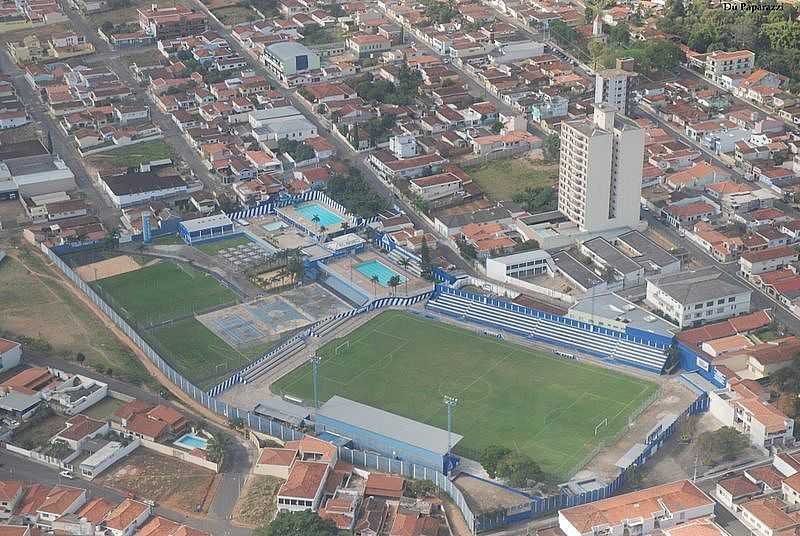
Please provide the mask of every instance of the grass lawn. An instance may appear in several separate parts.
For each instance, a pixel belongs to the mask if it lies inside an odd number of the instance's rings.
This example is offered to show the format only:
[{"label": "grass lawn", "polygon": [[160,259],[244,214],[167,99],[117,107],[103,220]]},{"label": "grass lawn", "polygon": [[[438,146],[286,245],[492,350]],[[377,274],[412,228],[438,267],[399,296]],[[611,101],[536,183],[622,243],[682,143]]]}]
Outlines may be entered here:
[{"label": "grass lawn", "polygon": [[224,25],[230,26],[260,19],[258,15],[251,9],[245,6],[237,5],[225,7],[210,10]]},{"label": "grass lawn", "polygon": [[142,324],[153,324],[191,314],[195,311],[202,311],[221,304],[232,304],[238,302],[236,295],[211,276],[190,266],[169,261],[165,261],[142,269],[99,280],[92,283],[93,287],[100,290],[105,297],[110,297],[113,305],[118,311]]},{"label": "grass lawn", "polygon": [[185,245],[184,240],[177,234],[169,234],[161,236],[155,238],[151,241],[151,245]]},{"label": "grass lawn", "polygon": [[[454,414],[454,431],[465,437],[454,449],[466,456],[475,457],[480,449],[492,444],[503,445],[530,455],[546,472],[562,478],[605,437],[614,436],[627,425],[627,419],[657,388],[655,383],[584,363],[559,359],[549,354],[480,335],[473,331],[425,319],[400,311],[386,311],[357,329],[345,338],[328,343],[319,352],[323,359],[320,371],[320,398],[323,402],[335,394],[445,429],[447,424],[446,410],[441,401],[444,394],[455,396],[460,400]],[[279,380],[272,389],[308,400],[312,397],[311,369],[305,364]],[[594,429],[605,418],[609,422],[596,438]],[[334,354],[345,339],[350,345]]]},{"label": "grass lawn", "polygon": [[170,159],[174,158],[174,151],[163,139],[157,139],[139,143],[133,144],[92,155],[86,159],[91,164],[97,167],[136,167],[143,163],[147,163],[155,160]]},{"label": "grass lawn", "polygon": [[5,243],[0,243],[0,247],[13,254],[0,263],[0,301],[3,311],[0,315],[0,331],[6,338],[17,339],[23,336],[42,339],[52,346],[52,354],[72,359],[78,351],[86,355],[85,365],[92,367],[112,368],[114,376],[135,383],[148,382],[157,385],[134,355],[62,282],[39,254],[31,252],[26,246],[13,250]]},{"label": "grass lawn", "polygon": [[527,188],[531,188],[556,185],[558,177],[558,165],[541,162],[535,162],[527,158],[515,158],[490,161],[474,166],[470,166],[463,168],[490,198],[497,200],[510,200],[515,194],[523,191]]},{"label": "grass lawn", "polygon": [[252,242],[247,236],[237,236],[232,238],[210,241],[212,242],[202,243],[194,247],[209,255],[217,255],[220,251],[224,249],[252,243]]},{"label": "grass lawn", "polygon": [[123,402],[114,398],[108,396],[81,413],[89,417],[100,420],[110,419],[116,410],[124,404]]},{"label": "grass lawn", "polygon": [[179,372],[198,387],[204,389],[211,387],[228,372],[248,363],[259,354],[267,351],[274,342],[263,348],[255,348],[251,351],[241,352],[233,348],[194,318],[189,318],[167,324],[152,331],[150,335],[157,340],[161,355]]},{"label": "grass lawn", "polygon": [[251,475],[244,487],[234,509],[233,516],[234,520],[249,527],[256,528],[267,525],[274,515],[276,508],[276,498],[278,489],[285,480],[273,476],[263,475]]}]

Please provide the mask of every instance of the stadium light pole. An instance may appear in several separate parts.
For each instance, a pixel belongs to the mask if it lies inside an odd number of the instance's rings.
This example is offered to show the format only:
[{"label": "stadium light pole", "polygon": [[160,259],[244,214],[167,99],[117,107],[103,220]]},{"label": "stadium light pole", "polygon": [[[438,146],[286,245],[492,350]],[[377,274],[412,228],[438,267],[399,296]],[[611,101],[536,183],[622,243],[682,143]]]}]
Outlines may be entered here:
[{"label": "stadium light pole", "polygon": [[457,405],[458,399],[452,396],[445,394],[443,397],[443,402],[447,408],[448,418],[448,438],[447,453],[449,457],[451,449],[452,444],[451,440],[452,428],[452,413],[453,407]]},{"label": "stadium light pole", "polygon": [[315,409],[319,407],[319,401],[318,397],[319,393],[318,384],[318,371],[321,360],[322,359],[316,354],[312,356],[311,355],[310,360],[312,364],[313,391],[314,399],[314,405]]}]

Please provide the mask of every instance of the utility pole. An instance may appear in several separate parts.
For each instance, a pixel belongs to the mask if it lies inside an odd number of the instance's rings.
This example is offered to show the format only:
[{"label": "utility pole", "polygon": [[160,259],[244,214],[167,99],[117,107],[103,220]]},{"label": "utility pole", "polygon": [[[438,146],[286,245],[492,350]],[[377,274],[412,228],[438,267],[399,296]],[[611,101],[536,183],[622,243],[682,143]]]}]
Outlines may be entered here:
[{"label": "utility pole", "polygon": [[310,359],[312,366],[313,390],[314,404],[315,409],[319,408],[319,384],[318,386],[319,378],[319,366],[322,358],[315,354],[310,357]]},{"label": "utility pole", "polygon": [[447,407],[448,419],[448,437],[447,452],[448,458],[452,447],[451,434],[452,436],[452,415],[453,407],[457,405],[458,399],[449,395],[445,394],[443,397],[443,404]]}]

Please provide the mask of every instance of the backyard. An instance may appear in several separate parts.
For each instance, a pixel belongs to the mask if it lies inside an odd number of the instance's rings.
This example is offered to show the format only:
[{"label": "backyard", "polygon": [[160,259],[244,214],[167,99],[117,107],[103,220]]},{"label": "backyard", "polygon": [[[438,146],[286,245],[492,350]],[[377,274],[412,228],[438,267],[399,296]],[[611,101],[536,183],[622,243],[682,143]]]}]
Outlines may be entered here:
[{"label": "backyard", "polygon": [[156,384],[130,350],[67,288],[65,284],[45,262],[43,257],[22,244],[18,250],[7,242],[0,245],[9,255],[0,265],[0,301],[3,305],[4,314],[0,314],[0,335],[19,340],[29,337],[28,349],[42,353],[49,353],[74,360],[80,352],[85,356],[84,365],[104,371],[111,368],[114,376],[136,383],[146,382]]},{"label": "backyard", "polygon": [[463,168],[488,196],[495,200],[511,200],[515,194],[521,193],[528,188],[553,187],[558,181],[558,165],[545,163],[544,161],[522,157],[518,158],[489,161],[476,165]]},{"label": "backyard", "polygon": [[16,430],[15,430],[13,438],[9,441],[16,446],[27,449],[32,449],[47,445],[53,436],[65,428],[67,417],[53,413],[51,410],[46,410],[39,418],[35,417]]}]

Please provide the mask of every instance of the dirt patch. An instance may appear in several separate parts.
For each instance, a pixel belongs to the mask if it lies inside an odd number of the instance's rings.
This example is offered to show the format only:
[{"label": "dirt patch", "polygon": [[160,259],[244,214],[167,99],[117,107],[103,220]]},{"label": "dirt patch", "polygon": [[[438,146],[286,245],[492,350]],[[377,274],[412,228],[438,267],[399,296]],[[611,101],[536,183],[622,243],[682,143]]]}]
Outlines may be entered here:
[{"label": "dirt patch", "polygon": [[85,365],[105,372],[111,368],[114,376],[138,383],[149,379],[143,368],[127,348],[70,292],[56,272],[50,269],[40,254],[24,246],[16,248],[6,242],[0,245],[9,255],[0,266],[0,301],[3,305],[3,312],[0,316],[0,331],[8,338],[29,337],[49,346],[52,351],[39,350],[72,360],[79,352],[85,355]]},{"label": "dirt patch", "polygon": [[490,483],[462,472],[452,481],[462,492],[469,507],[476,514],[496,511],[502,509],[511,509],[519,506],[524,503],[529,502],[528,498],[520,493],[516,493],[506,488]]},{"label": "dirt patch", "polygon": [[201,513],[207,513],[212,492],[215,488],[216,475],[211,471],[169,457],[163,456],[141,447],[126,459],[111,467],[99,480],[101,484],[139,497],[156,501],[159,505],[187,513],[196,514],[199,506]]},{"label": "dirt patch", "polygon": [[257,528],[265,525],[274,517],[276,510],[276,498],[278,489],[284,480],[276,477],[265,475],[251,475],[247,479],[232,513],[233,521],[238,525],[249,528]]},{"label": "dirt patch", "polygon": [[29,421],[26,426],[21,429],[16,430],[13,437],[10,442],[15,445],[27,449],[31,449],[48,444],[51,438],[59,432],[64,429],[67,418],[63,416],[55,414],[49,414],[38,420]]},{"label": "dirt patch", "polygon": [[[90,282],[137,270],[145,267],[128,255],[119,256],[78,267],[73,270],[86,282]],[[158,262],[158,260],[153,260],[145,266]]]},{"label": "dirt patch", "polygon": [[239,0],[202,0],[202,3],[210,10],[218,9],[223,8],[230,7],[234,7],[239,5]]},{"label": "dirt patch", "polygon": [[634,444],[643,442],[654,427],[664,418],[677,418],[698,396],[681,382],[676,376],[661,383],[657,399],[640,415],[629,426],[620,439],[614,443],[603,448],[588,464],[584,469],[589,471],[604,481],[611,481],[618,475],[619,471],[615,464]]},{"label": "dirt patch", "polygon": [[455,504],[448,500],[444,500],[443,505],[449,526],[453,535],[456,536],[472,536],[472,532],[467,525],[462,513]]}]

